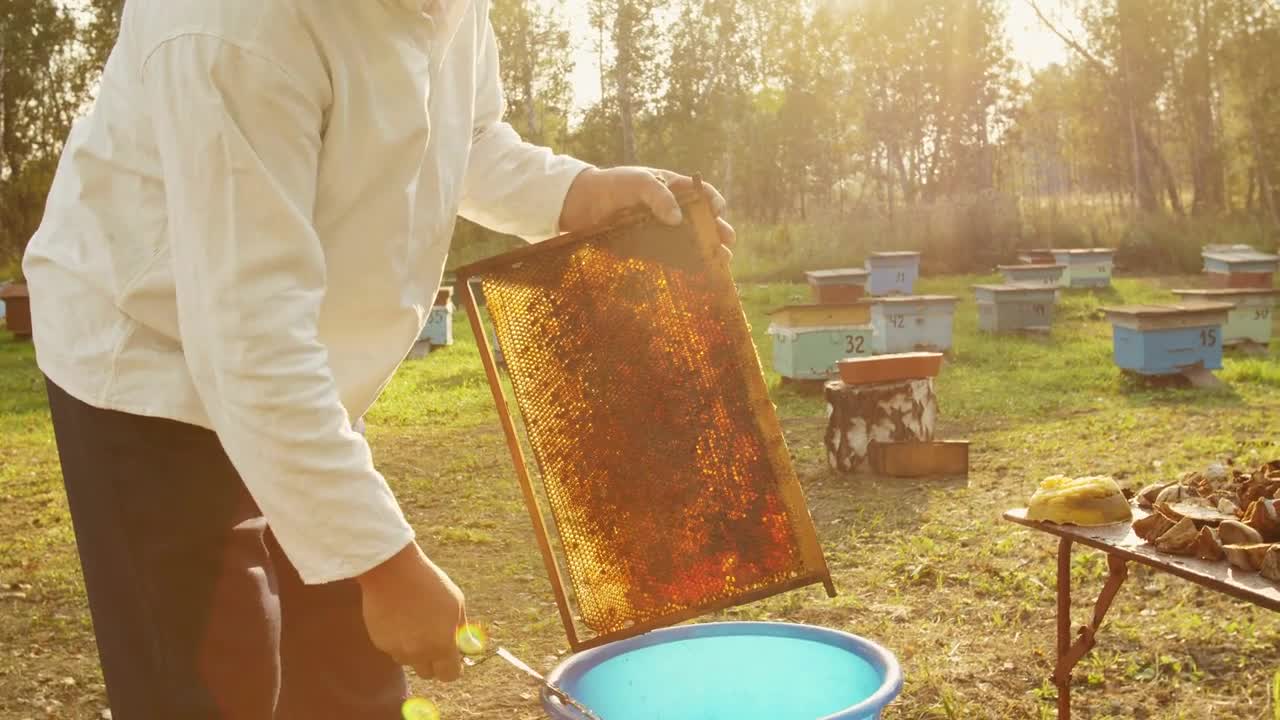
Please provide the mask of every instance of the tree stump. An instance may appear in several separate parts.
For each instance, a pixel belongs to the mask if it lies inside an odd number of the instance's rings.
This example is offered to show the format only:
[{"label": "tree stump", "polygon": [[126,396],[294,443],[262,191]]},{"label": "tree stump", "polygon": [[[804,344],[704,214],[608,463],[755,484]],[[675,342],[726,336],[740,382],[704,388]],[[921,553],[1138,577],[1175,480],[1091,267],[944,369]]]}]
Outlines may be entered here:
[{"label": "tree stump", "polygon": [[848,473],[867,471],[869,447],[872,442],[917,441],[933,441],[938,405],[932,378],[925,378],[876,384],[848,385],[840,381],[827,382],[824,389],[829,417],[825,440],[829,464],[833,469]]}]

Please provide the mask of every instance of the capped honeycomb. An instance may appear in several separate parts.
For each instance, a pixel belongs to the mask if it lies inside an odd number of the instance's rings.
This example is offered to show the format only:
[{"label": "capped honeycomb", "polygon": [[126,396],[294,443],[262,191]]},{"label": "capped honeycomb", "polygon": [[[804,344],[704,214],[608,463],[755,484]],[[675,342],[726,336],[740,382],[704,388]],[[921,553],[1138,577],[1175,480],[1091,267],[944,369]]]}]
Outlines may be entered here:
[{"label": "capped honeycomb", "polygon": [[537,463],[580,618],[596,633],[614,633],[734,604],[812,582],[831,581],[763,379],[756,351],[704,201],[687,202],[684,224],[672,227],[636,215],[602,232],[554,240],[460,269],[479,278],[530,446]]}]

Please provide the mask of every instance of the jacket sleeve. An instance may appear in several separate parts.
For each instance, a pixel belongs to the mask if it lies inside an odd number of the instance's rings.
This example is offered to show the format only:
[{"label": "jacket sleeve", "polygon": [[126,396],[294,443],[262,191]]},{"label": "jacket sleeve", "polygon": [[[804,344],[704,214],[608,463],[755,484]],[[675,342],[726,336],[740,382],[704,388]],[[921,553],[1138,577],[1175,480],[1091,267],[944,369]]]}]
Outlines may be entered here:
[{"label": "jacket sleeve", "polygon": [[141,72],[147,108],[157,139],[167,203],[169,247],[176,285],[180,334],[187,363],[216,433],[287,555],[306,583],[315,584],[353,577],[392,556],[414,537],[385,479],[374,468],[368,444],[353,430],[316,329],[326,281],[325,257],[313,221],[322,120],[329,89],[308,87],[277,63],[211,36],[187,35],[168,40],[150,55]]},{"label": "jacket sleeve", "polygon": [[493,230],[519,236],[530,241],[546,239],[559,233],[558,221],[569,187],[578,174],[591,166],[581,161],[523,141],[512,127],[504,121],[505,103],[500,79],[496,42],[492,26],[486,18],[482,30],[482,49],[477,60],[477,82],[474,131],[469,162],[464,182],[460,215]]}]

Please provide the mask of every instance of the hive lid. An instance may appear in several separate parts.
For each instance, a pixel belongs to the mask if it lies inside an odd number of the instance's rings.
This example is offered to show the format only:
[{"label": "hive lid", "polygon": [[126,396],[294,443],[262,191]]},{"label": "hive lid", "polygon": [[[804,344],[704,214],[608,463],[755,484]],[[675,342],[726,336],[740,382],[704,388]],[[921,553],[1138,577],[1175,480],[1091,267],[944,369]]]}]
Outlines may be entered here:
[{"label": "hive lid", "polygon": [[797,310],[803,311],[808,310],[816,311],[827,310],[835,310],[867,307],[870,303],[866,300],[849,303],[798,304],[782,306],[766,312],[767,317]]},{"label": "hive lid", "polygon": [[1073,255],[1106,254],[1111,255],[1115,254],[1117,250],[1110,248],[1073,248],[1069,249],[1055,249],[1051,252],[1056,255]]},{"label": "hive lid", "polygon": [[10,283],[0,286],[0,299],[10,299],[29,298],[28,288],[24,283]]},{"label": "hive lid", "polygon": [[1183,314],[1216,313],[1228,311],[1234,308],[1234,304],[1208,302],[1191,305],[1174,304],[1164,305],[1140,304],[1125,306],[1103,307],[1102,311],[1109,315],[1120,315],[1138,317],[1165,317]]},{"label": "hive lid", "polygon": [[838,361],[837,366],[842,382],[848,385],[877,384],[912,379],[934,378],[940,371],[944,355],[934,352],[910,352],[908,353],[889,354],[860,358],[848,358]]},{"label": "hive lid", "polygon": [[[534,454],[559,543],[553,547],[514,422],[469,285],[459,284],[570,645],[578,650],[682,622],[716,610],[819,582],[835,593],[728,266],[721,256],[714,217],[702,196],[683,195],[685,223],[674,227],[659,224],[646,213],[631,213],[602,229],[547,241],[458,269],[460,283],[479,277],[530,448]],[[595,636],[580,642],[575,615]],[[560,581],[562,560],[573,593]]]},{"label": "hive lid", "polygon": [[1280,297],[1280,289],[1254,288],[1216,288],[1198,289],[1174,289],[1173,293],[1181,296],[1204,297],[1232,297],[1249,296]]},{"label": "hive lid", "polygon": [[954,304],[958,302],[959,298],[955,296],[933,295],[920,295],[918,296],[888,296],[872,298],[868,300],[872,305],[881,304]]},{"label": "hive lid", "polygon": [[876,258],[901,258],[918,257],[922,254],[918,251],[879,251],[869,253],[869,257]]},{"label": "hive lid", "polygon": [[1240,252],[1256,252],[1256,248],[1247,244],[1210,244],[1202,247],[1202,253],[1217,253]]},{"label": "hive lid", "polygon": [[811,271],[807,271],[805,274],[807,278],[819,280],[832,279],[859,278],[864,278],[870,273],[862,268],[844,268],[842,269],[830,269]]},{"label": "hive lid", "polygon": [[1054,293],[1056,289],[1052,286],[1028,284],[979,284],[971,287],[975,290],[985,290],[997,293],[1043,294]]},{"label": "hive lid", "polygon": [[997,266],[998,271],[1015,270],[1064,270],[1066,265],[1054,263],[1027,263],[1023,264],[1001,265]]},{"label": "hive lid", "polygon": [[1273,262],[1280,261],[1280,255],[1271,254],[1258,251],[1252,248],[1246,250],[1236,251],[1208,252],[1210,251],[1202,252],[1203,258],[1226,262]]}]

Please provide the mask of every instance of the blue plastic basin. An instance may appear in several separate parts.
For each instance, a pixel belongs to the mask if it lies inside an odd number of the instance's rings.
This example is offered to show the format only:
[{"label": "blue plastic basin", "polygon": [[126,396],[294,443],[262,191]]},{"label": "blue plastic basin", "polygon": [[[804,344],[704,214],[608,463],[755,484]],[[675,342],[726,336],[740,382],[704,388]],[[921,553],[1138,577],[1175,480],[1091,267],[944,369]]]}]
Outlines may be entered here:
[{"label": "blue plastic basin", "polygon": [[[808,625],[746,622],[704,624],[664,629],[583,652],[568,658],[547,677],[605,720],[873,720],[902,691],[902,673],[896,657],[878,644],[850,634]],[[543,707],[554,720],[583,720],[580,714],[544,692]]]}]

